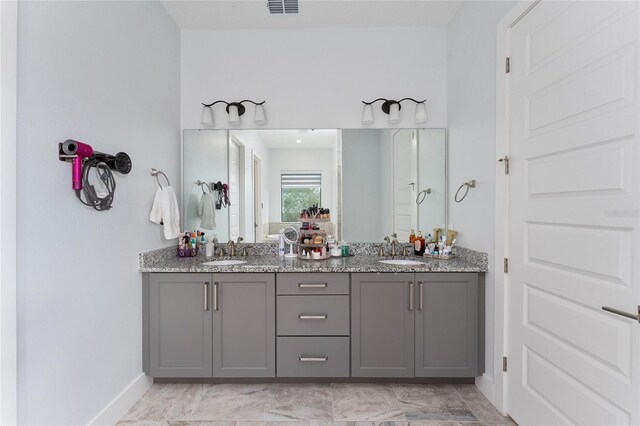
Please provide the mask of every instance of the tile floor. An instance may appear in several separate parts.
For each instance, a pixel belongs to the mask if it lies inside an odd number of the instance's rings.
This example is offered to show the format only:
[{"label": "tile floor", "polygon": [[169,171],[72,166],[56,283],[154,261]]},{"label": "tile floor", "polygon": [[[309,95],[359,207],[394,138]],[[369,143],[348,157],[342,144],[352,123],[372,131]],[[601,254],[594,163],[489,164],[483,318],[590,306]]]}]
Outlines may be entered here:
[{"label": "tile floor", "polygon": [[358,422],[356,426],[372,426],[384,423],[389,426],[456,425],[515,425],[510,419],[503,417],[473,385],[427,384],[360,384],[350,383],[314,384],[154,384],[117,425],[124,426],[193,426],[200,425],[223,426],[275,426],[278,422],[285,426],[351,426],[346,423]]}]

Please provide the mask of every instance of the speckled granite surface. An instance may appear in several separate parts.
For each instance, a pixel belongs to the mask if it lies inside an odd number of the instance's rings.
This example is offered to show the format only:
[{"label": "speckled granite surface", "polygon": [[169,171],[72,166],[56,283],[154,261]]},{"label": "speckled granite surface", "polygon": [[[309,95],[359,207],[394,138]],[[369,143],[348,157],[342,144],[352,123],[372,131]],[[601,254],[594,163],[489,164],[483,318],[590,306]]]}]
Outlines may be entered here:
[{"label": "speckled granite surface", "polygon": [[[377,256],[377,251],[380,244],[352,243],[352,251],[356,255],[346,258],[333,258],[319,261],[281,258],[277,257],[277,245],[269,244],[247,244],[250,248],[250,256],[234,258],[241,260],[247,260],[246,264],[230,266],[208,266],[201,263],[215,260],[228,259],[230,257],[217,257],[207,258],[202,251],[198,256],[190,258],[177,258],[175,247],[170,247],[139,254],[139,272],[146,272],[381,272],[486,272],[488,268],[487,254],[459,247],[457,249],[457,258],[450,260],[436,260],[413,256],[406,257],[398,256],[394,258]],[[402,266],[385,264],[378,262],[385,259],[419,260],[424,265],[410,266]]]}]

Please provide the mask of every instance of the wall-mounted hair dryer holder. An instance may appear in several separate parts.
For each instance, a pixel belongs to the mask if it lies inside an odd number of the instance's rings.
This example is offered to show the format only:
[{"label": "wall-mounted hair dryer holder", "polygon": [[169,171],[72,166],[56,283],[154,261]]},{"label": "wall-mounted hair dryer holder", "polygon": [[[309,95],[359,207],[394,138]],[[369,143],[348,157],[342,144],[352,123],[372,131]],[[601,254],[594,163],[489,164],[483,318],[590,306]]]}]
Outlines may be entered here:
[{"label": "wall-mounted hair dryer holder", "polygon": [[59,161],[72,162],[72,188],[76,191],[82,190],[83,164],[86,158],[97,162],[106,164],[109,169],[117,171],[123,174],[127,174],[131,171],[132,165],[132,161],[128,154],[119,151],[116,155],[111,155],[96,151],[89,145],[75,140],[68,139],[64,142],[59,143]]}]

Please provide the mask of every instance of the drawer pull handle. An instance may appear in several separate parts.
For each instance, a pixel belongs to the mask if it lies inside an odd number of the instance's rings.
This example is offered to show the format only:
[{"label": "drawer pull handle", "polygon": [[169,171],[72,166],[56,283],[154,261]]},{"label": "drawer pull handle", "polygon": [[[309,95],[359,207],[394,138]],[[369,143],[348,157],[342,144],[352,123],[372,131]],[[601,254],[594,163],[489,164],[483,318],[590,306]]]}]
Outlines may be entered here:
[{"label": "drawer pull handle", "polygon": [[327,283],[299,283],[299,288],[325,288],[327,287]]},{"label": "drawer pull handle", "polygon": [[299,355],[299,361],[302,362],[327,362],[328,358],[328,356],[327,355],[321,356],[307,356]]},{"label": "drawer pull handle", "polygon": [[328,314],[300,314],[299,313],[298,318],[302,320],[325,320],[328,318]]}]

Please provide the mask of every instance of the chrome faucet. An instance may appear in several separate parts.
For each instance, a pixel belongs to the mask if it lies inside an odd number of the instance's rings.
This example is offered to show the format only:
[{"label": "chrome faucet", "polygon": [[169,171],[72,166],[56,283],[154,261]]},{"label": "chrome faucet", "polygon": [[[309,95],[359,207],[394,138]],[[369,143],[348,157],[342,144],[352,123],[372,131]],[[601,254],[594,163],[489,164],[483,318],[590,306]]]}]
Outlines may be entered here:
[{"label": "chrome faucet", "polygon": [[232,241],[234,240],[229,240],[228,244],[227,242],[227,247],[229,251],[229,256],[231,257],[235,257],[236,255],[236,250],[238,245],[243,241],[243,237],[238,237],[237,242]]},{"label": "chrome faucet", "polygon": [[[390,236],[386,236],[384,239],[385,242],[390,244],[391,246],[391,250],[389,254],[389,256],[393,257],[397,256],[397,250],[399,243],[397,239],[397,235],[398,234],[394,233]],[[379,251],[379,255],[383,256],[384,254],[384,250],[382,245],[381,244]]]},{"label": "chrome faucet", "polygon": [[394,233],[390,236],[392,237],[391,245],[391,249],[390,256],[392,256],[393,257],[398,255],[397,250],[399,243],[399,242],[397,239],[397,235],[398,234]]}]

